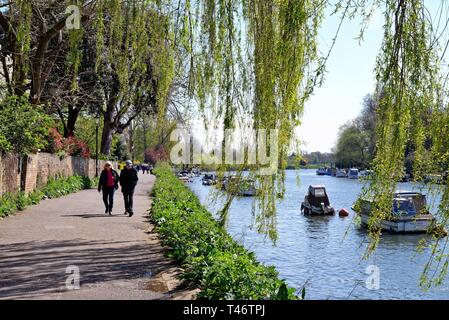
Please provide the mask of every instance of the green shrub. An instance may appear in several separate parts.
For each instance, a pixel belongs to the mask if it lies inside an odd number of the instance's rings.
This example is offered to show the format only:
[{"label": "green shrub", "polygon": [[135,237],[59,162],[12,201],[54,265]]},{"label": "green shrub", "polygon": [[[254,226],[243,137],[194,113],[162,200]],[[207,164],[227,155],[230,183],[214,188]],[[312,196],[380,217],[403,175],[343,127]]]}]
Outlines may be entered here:
[{"label": "green shrub", "polygon": [[43,192],[48,199],[56,198],[62,196],[79,191],[84,189],[84,178],[80,176],[72,176],[67,178],[51,178],[48,182],[47,186],[43,190]]},{"label": "green shrub", "polygon": [[12,214],[17,211],[17,206],[14,195],[10,193],[7,193],[0,197],[0,217],[3,217],[8,216]]},{"label": "green shrub", "polygon": [[29,205],[33,205],[38,204],[43,198],[44,200],[45,194],[40,190],[34,190],[33,192],[28,195],[29,203]]},{"label": "green shrub", "polygon": [[24,154],[35,152],[37,149],[41,149],[45,147],[47,143],[48,131],[53,121],[50,116],[46,115],[42,106],[30,105],[29,98],[27,95],[20,96],[5,96],[0,101],[0,151],[13,152]]},{"label": "green shrub", "polygon": [[151,218],[156,225],[156,229],[162,239],[163,244],[170,247],[170,256],[180,262],[185,269],[183,279],[189,284],[197,286],[201,289],[200,298],[222,299],[296,299],[294,288],[288,288],[283,280],[278,279],[278,274],[274,267],[261,264],[257,261],[254,254],[249,252],[243,247],[235,242],[217,223],[212,216],[201,204],[197,197],[172,174],[171,169],[168,165],[159,165],[155,171],[157,180],[153,190],[154,197],[151,212]]},{"label": "green shrub", "polygon": [[17,209],[19,211],[23,211],[30,203],[29,199],[28,198],[23,191],[21,191],[17,193],[14,200],[15,200]]},{"label": "green shrub", "polygon": [[92,179],[88,177],[83,177],[83,188],[85,189],[89,189],[97,187],[99,182],[99,177],[93,178]]}]

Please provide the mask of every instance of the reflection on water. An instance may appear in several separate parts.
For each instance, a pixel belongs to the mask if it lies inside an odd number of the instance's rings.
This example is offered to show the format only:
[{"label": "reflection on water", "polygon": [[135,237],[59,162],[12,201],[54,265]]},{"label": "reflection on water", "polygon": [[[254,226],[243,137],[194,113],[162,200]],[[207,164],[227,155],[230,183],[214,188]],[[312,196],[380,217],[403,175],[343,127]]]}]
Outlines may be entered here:
[{"label": "reflection on water", "polygon": [[[277,217],[278,239],[275,246],[264,236],[257,233],[257,228],[252,227],[254,218],[252,214],[253,198],[236,199],[231,206],[228,219],[228,232],[248,249],[255,252],[260,261],[267,264],[275,265],[282,278],[286,279],[289,285],[300,289],[306,283],[307,299],[383,299],[449,299],[448,280],[441,286],[424,293],[419,287],[420,275],[428,258],[426,253],[416,254],[416,246],[425,235],[402,235],[384,234],[377,250],[366,260],[362,259],[368,241],[365,230],[353,224],[354,212],[350,210],[350,216],[342,219],[338,216],[315,217],[305,216],[300,213],[300,206],[310,184],[325,184],[332,205],[338,210],[342,208],[350,209],[362,187],[362,183],[356,180],[315,175],[315,170],[299,170],[301,185],[296,185],[296,171],[286,171],[286,195],[277,205],[278,212]],[[213,192],[214,187],[201,186],[201,179],[197,178],[189,186],[212,213],[216,212],[220,205],[220,201]],[[370,265],[377,265],[380,271],[380,290],[368,290],[364,284],[368,276],[365,269]],[[413,189],[412,184],[401,183],[399,189]]]}]

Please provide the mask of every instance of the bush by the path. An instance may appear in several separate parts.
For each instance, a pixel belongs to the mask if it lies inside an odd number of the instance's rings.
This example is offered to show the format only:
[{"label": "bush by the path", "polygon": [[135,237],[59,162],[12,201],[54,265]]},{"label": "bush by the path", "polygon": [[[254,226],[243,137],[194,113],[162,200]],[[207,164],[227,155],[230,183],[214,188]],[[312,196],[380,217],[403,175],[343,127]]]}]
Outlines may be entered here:
[{"label": "bush by the path", "polygon": [[183,276],[187,283],[200,288],[201,292],[198,298],[221,299],[296,299],[294,288],[288,288],[283,280],[279,279],[278,274],[273,266],[265,266],[256,260],[254,253],[249,252],[242,246],[237,243],[219,226],[210,213],[201,204],[197,197],[173,175],[168,165],[160,165],[155,170],[157,180],[153,190],[154,197],[151,212],[151,217],[164,244],[171,248],[170,253],[171,257],[180,262],[185,269]]},{"label": "bush by the path", "polygon": [[0,197],[0,218],[3,217],[8,216],[18,211],[24,210],[27,206],[37,204],[42,200],[48,198],[48,199],[55,198],[79,191],[83,189],[88,189],[98,184],[98,179],[91,179],[87,177],[77,176],[70,176],[72,177],[64,178],[50,179],[45,187],[40,190],[36,190],[26,196],[22,191],[14,194],[10,193],[7,193]]}]

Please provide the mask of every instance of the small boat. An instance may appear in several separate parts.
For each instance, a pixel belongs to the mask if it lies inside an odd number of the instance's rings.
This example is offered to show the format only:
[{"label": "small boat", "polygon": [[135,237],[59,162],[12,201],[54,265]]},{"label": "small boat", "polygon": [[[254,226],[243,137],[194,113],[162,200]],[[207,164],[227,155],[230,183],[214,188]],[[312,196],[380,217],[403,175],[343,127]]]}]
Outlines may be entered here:
[{"label": "small boat", "polygon": [[192,182],[190,177],[188,176],[178,176],[178,179],[183,182],[186,183]]},{"label": "small boat", "polygon": [[177,176],[179,180],[185,182],[183,183],[192,182],[193,180],[191,174],[187,171],[181,171]]},{"label": "small boat", "polygon": [[358,179],[359,175],[359,170],[355,168],[350,168],[347,177],[350,179]]},{"label": "small boat", "polygon": [[424,183],[429,184],[441,184],[444,182],[444,178],[443,175],[439,174],[426,174],[424,178]]},{"label": "small boat", "polygon": [[332,176],[332,168],[326,168],[326,174],[324,175],[331,176]]},{"label": "small boat", "polygon": [[[396,192],[394,195],[391,213],[391,217],[387,219],[381,219],[380,224],[382,230],[388,231],[394,233],[424,233],[430,231],[436,227],[436,219],[427,209],[426,196],[418,192],[412,192],[404,191],[402,192]],[[371,215],[371,211],[372,201],[364,199],[360,199],[358,205],[353,207],[353,209],[361,218],[362,225],[367,226]]]},{"label": "small boat", "polygon": [[336,177],[338,178],[347,177],[347,173],[345,169],[337,169],[336,173]]},{"label": "small boat", "polygon": [[217,183],[217,179],[215,174],[205,174],[202,179],[202,184],[207,186],[214,185]]},{"label": "small boat", "polygon": [[363,170],[359,172],[359,177],[365,177],[365,178],[370,176],[373,172],[372,170]]},{"label": "small boat", "polygon": [[327,169],[325,167],[317,169],[316,174],[321,176],[322,175],[326,175],[327,173]]},{"label": "small boat", "polygon": [[331,205],[324,185],[310,185],[309,188],[308,193],[305,197],[301,205],[301,211],[306,215],[335,215],[335,209]]},{"label": "small boat", "polygon": [[196,177],[200,177],[201,175],[201,170],[198,168],[194,168],[192,171],[193,175]]},{"label": "small boat", "polygon": [[237,177],[233,176],[229,177],[227,177],[223,180],[222,185],[222,189],[230,193],[240,196],[254,196],[256,195],[256,191],[255,184],[254,180],[246,178],[240,178],[240,182]]}]

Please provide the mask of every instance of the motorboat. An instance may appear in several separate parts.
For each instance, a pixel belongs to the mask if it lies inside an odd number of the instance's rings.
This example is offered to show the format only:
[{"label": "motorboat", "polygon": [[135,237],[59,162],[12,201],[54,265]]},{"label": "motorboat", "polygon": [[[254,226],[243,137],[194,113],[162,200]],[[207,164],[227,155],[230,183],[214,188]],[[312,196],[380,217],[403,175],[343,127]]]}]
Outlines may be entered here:
[{"label": "motorboat", "polygon": [[215,174],[205,174],[202,179],[202,184],[207,186],[214,185],[217,183],[217,178]]},{"label": "motorboat", "polygon": [[326,175],[327,173],[327,168],[323,167],[324,168],[319,168],[316,170],[316,174],[319,175]]},{"label": "motorboat", "polygon": [[305,196],[304,200],[301,205],[301,211],[306,215],[335,215],[335,209],[331,205],[324,185],[310,185],[308,190],[308,194]]},{"label": "motorboat", "polygon": [[[382,230],[388,231],[394,233],[419,233],[432,232],[436,227],[436,218],[428,211],[427,207],[426,196],[418,192],[405,191],[401,191],[394,194],[391,212],[388,218],[380,220],[380,226]],[[372,200],[359,199],[358,204],[353,207],[353,209],[361,218],[362,225],[367,226],[372,213]]]},{"label": "motorboat", "polygon": [[356,168],[353,168],[349,169],[347,177],[350,179],[358,179],[359,175],[359,170]]},{"label": "motorboat", "polygon": [[192,182],[193,180],[191,174],[187,171],[181,171],[177,176],[179,180],[185,183]]},{"label": "motorboat", "polygon": [[370,176],[373,172],[372,170],[363,170],[359,172],[359,177],[363,177],[366,178]]},{"label": "motorboat", "polygon": [[239,178],[235,176],[231,176],[223,179],[222,184],[222,189],[229,193],[234,194],[240,196],[256,196],[256,189],[254,180],[243,177]]},{"label": "motorboat", "polygon": [[347,173],[345,169],[337,169],[336,173],[336,177],[339,178],[344,178],[342,177],[346,178],[347,177]]}]

